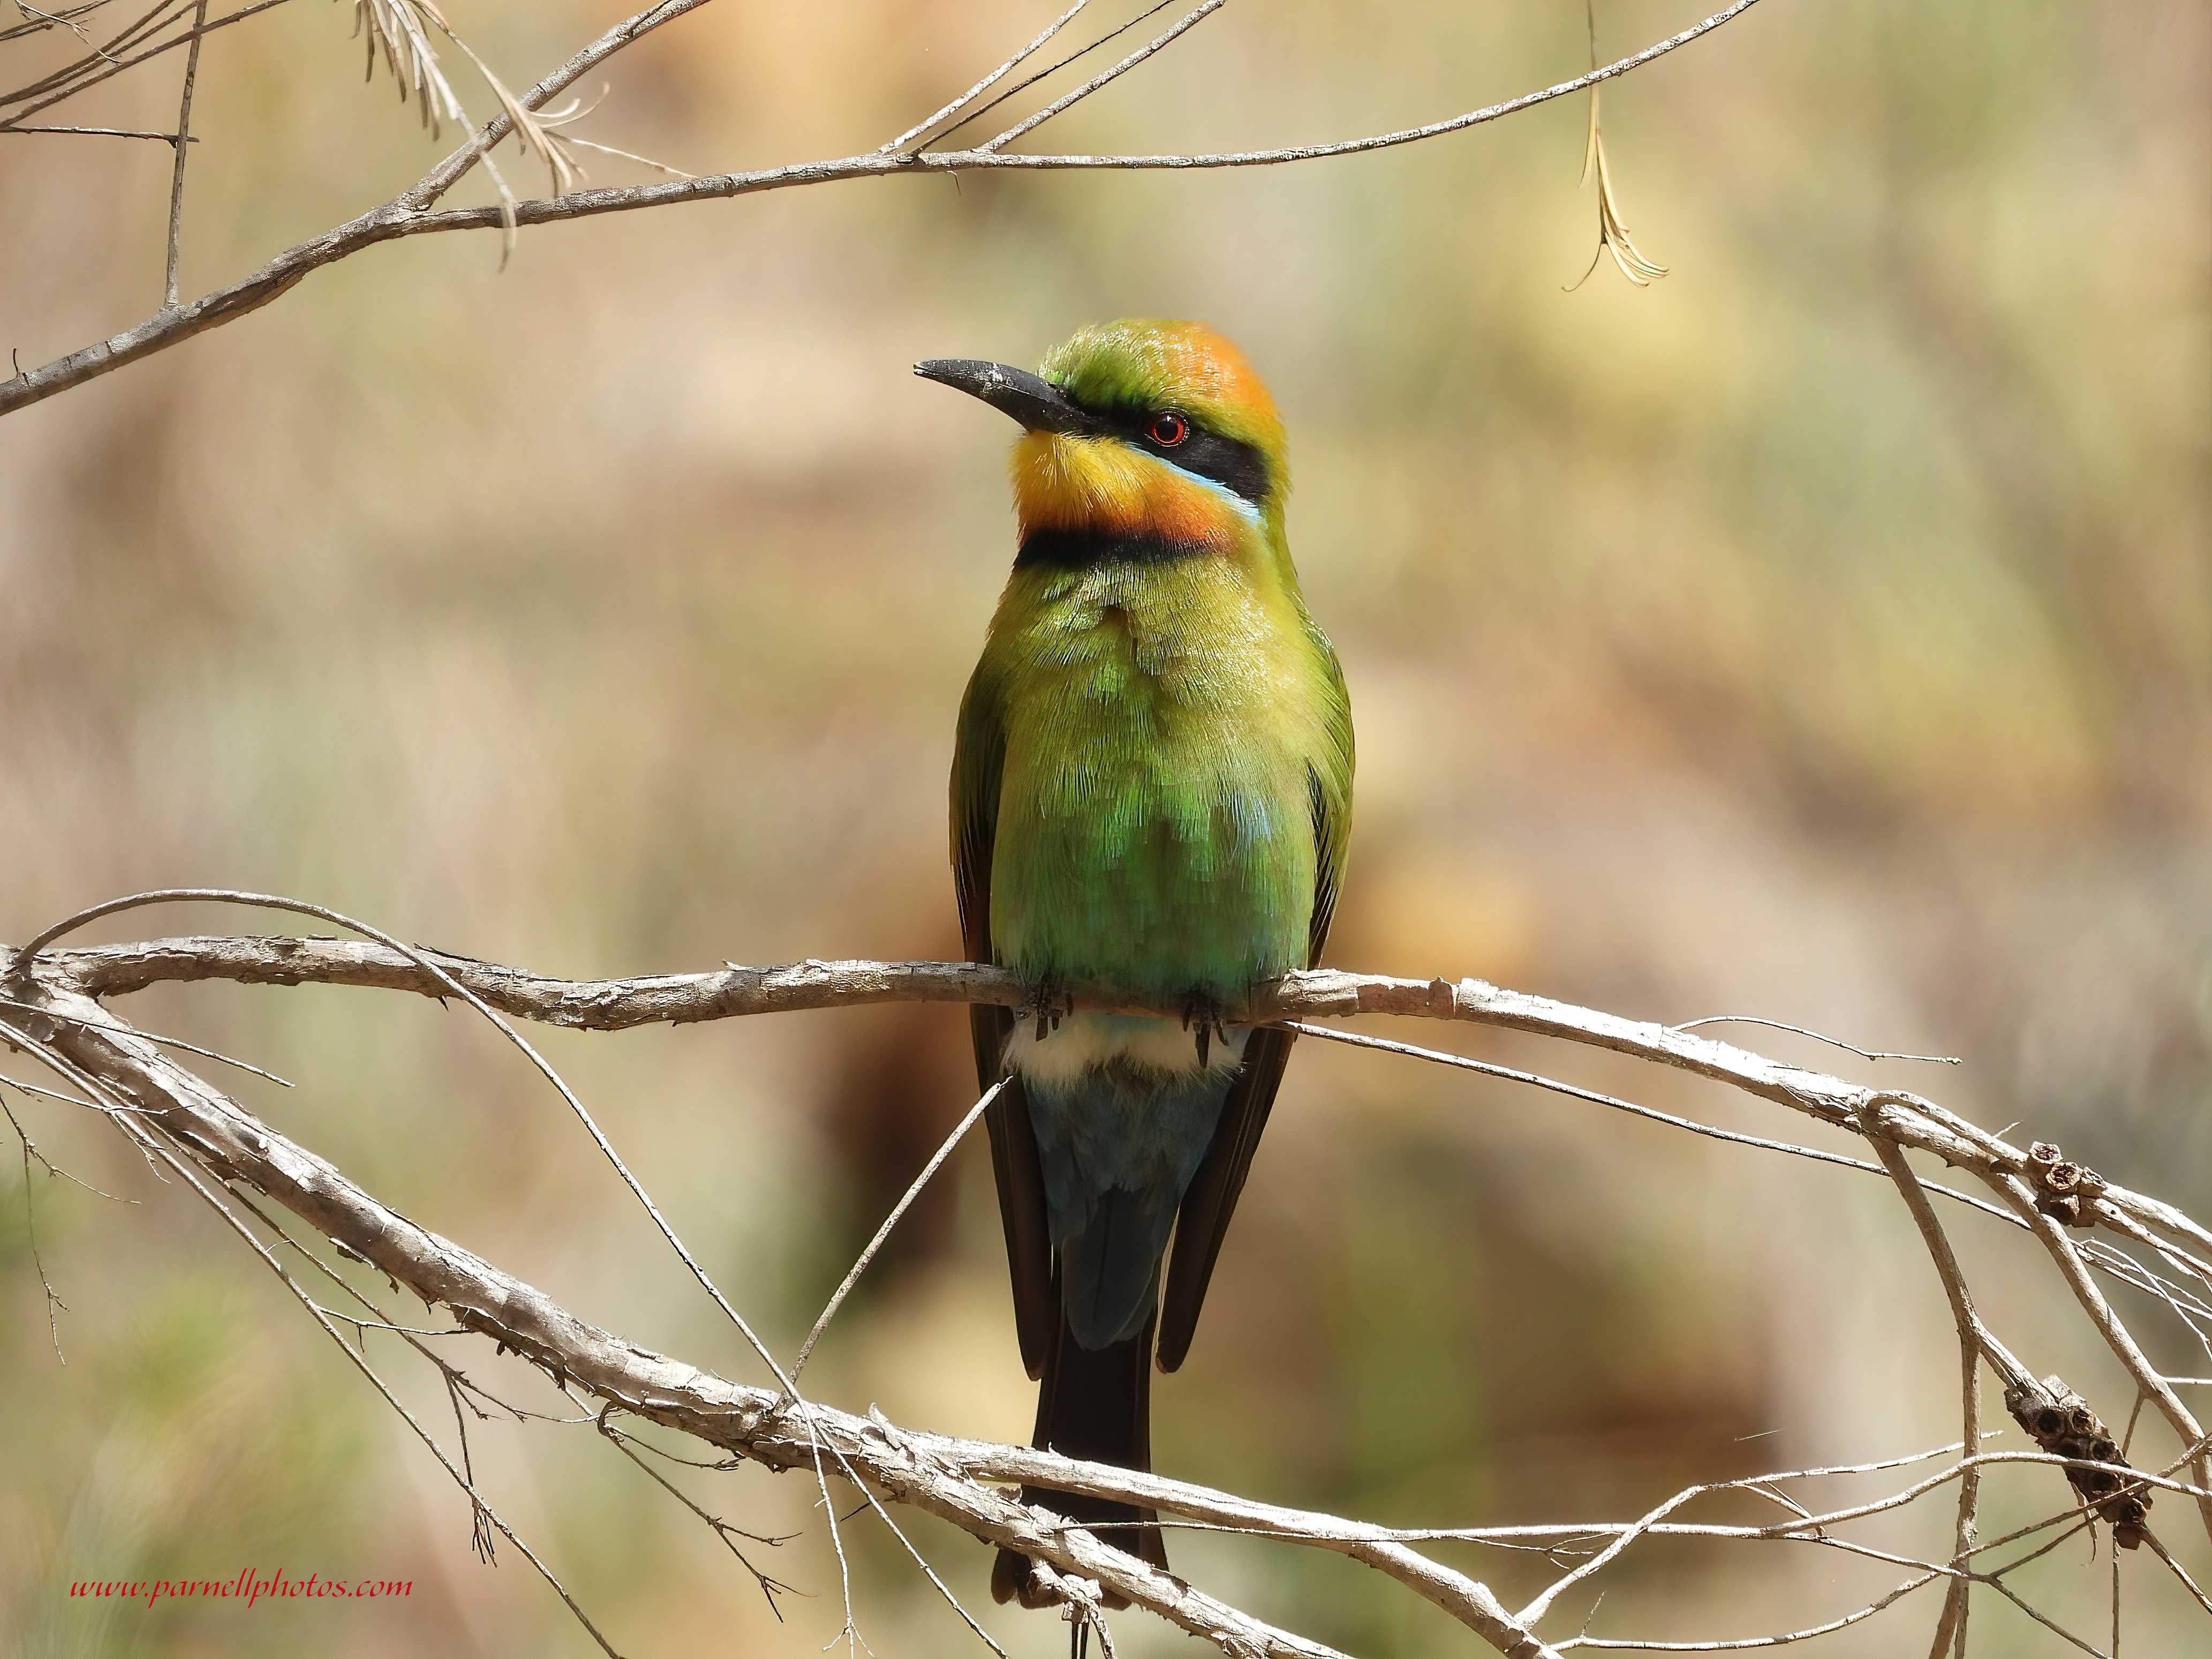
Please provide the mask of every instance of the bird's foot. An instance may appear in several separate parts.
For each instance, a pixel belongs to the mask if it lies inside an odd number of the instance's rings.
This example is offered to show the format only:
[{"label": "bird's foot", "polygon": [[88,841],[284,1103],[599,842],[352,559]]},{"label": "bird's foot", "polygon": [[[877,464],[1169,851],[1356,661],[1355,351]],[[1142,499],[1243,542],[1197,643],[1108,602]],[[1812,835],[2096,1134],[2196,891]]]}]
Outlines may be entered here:
[{"label": "bird's foot", "polygon": [[1198,1065],[1203,1070],[1207,1065],[1212,1044],[1216,1039],[1226,1043],[1227,1035],[1224,1021],[1225,1008],[1218,1000],[1200,993],[1193,993],[1183,1003],[1182,1028],[1188,1031],[1194,1030]]},{"label": "bird's foot", "polygon": [[1074,1012],[1074,1000],[1072,992],[1054,986],[1040,985],[1030,988],[1028,1001],[1016,1011],[1017,1020],[1035,1018],[1035,1041],[1041,1042],[1058,1026],[1061,1020]]}]

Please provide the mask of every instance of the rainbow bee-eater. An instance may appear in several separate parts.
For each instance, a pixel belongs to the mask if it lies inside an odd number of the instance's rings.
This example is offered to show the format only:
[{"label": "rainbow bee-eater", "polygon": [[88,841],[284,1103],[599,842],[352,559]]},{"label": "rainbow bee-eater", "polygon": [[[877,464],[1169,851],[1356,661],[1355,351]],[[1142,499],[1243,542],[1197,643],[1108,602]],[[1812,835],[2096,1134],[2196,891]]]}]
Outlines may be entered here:
[{"label": "rainbow bee-eater", "polygon": [[[1233,344],[1199,324],[1130,319],[1085,329],[1048,356],[1039,375],[988,362],[933,360],[915,372],[974,394],[1022,425],[1011,461],[1019,547],[960,711],[951,782],[951,839],[964,945],[971,959],[1011,967],[1034,993],[1027,1010],[977,1006],[971,1016],[981,1082],[1009,1081],[987,1113],[1023,1362],[1041,1386],[1033,1442],[1074,1458],[1150,1468],[1150,1365],[1180,1366],[1292,1042],[1289,1031],[1223,1024],[1258,982],[1316,963],[1330,923],[1346,853],[1354,761],[1348,699],[1335,652],[1306,611],[1285,537],[1285,433],[1267,392]],[[1025,1495],[1159,1567],[1167,1561],[1154,1516],[1124,1504],[1040,1491]],[[1002,1551],[993,1577],[995,1596],[1040,1603],[1025,1558]],[[1078,988],[1088,1000],[1180,1010],[1180,1018],[1066,1010]]]}]

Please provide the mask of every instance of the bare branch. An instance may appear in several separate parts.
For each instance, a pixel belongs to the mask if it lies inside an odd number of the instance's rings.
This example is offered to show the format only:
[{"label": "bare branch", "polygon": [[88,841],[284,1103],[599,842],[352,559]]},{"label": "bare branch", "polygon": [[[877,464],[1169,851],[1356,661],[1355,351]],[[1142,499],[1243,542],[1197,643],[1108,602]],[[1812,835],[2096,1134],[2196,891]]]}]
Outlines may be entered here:
[{"label": "bare branch", "polygon": [[610,1419],[619,1408],[610,1403],[599,1411],[595,1420],[601,1434],[632,1462],[700,1520],[757,1582],[770,1609],[781,1622],[782,1615],[776,1595],[795,1593],[793,1587],[768,1574],[754,1564],[734,1540],[739,1537],[773,1547],[785,1540],[750,1534],[708,1512],[637,1454],[635,1446],[643,1444],[614,1426]]},{"label": "bare branch", "polygon": [[1932,1569],[1903,1583],[1874,1601],[1838,1618],[1818,1625],[1774,1635],[1732,1640],[1677,1641],[1601,1638],[1581,1636],[1559,1644],[1561,1652],[1584,1648],[1623,1651],[1694,1652],[1735,1651],[1785,1645],[1825,1635],[1860,1624],[1882,1612],[1904,1597],[1944,1575]]},{"label": "bare branch", "polygon": [[[810,961],[763,969],[729,964],[717,972],[570,981],[424,949],[416,953],[337,939],[212,936],[55,952],[40,964],[40,974],[96,997],[120,994],[161,981],[214,979],[273,985],[312,981],[375,987],[442,998],[461,985],[501,1012],[559,1026],[604,1030],[802,1010],[905,1001],[1024,1005],[1031,993],[1011,970],[977,963]],[[1789,1065],[1717,1041],[1475,981],[1419,980],[1322,969],[1290,975],[1257,988],[1243,1006],[1225,1012],[1232,1024],[1379,1013],[1449,1020],[1522,1031],[1642,1058],[1699,1074],[1852,1133],[1871,1131],[1978,1176],[2027,1170],[2027,1152],[1923,1097],[1869,1087]],[[2093,1207],[2099,1222],[2118,1227],[2118,1218],[2212,1249],[2212,1232],[2173,1206],[2111,1183]],[[1179,1015],[1178,1008],[1144,1008],[1080,986],[1068,988],[1078,1008]],[[231,899],[223,890],[171,890],[164,897]],[[51,942],[51,931],[19,951],[20,960]],[[125,905],[119,900],[71,920],[88,920]]]},{"label": "bare branch", "polygon": [[[258,983],[338,982],[463,999],[479,1010],[592,1030],[901,1000],[1023,1005],[1032,992],[1004,970],[969,963],[823,963],[599,981],[565,981],[402,944],[336,913],[269,896],[198,888],[131,896],[84,911],[4,956],[13,1035],[109,1109],[159,1129],[221,1179],[259,1189],[428,1300],[447,1304],[459,1325],[519,1350],[567,1386],[753,1460],[851,1480],[889,1523],[888,1504],[916,1503],[980,1537],[1048,1562],[1080,1607],[1087,1579],[1219,1643],[1278,1653],[1327,1652],[1167,1579],[1049,1512],[1025,1510],[988,1484],[1005,1481],[1134,1503],[1195,1524],[1336,1550],[1391,1575],[1510,1654],[1650,1644],[1582,1635],[1546,1649],[1534,1628],[1566,1590],[1607,1569],[1644,1537],[1756,1538],[1846,1550],[1913,1571],[1887,1598],[1817,1629],[1841,1629],[1939,1577],[1949,1581],[1938,1655],[1958,1644],[1966,1583],[1992,1584],[2017,1565],[1976,1569],[1973,1517],[1984,1465],[2030,1462],[2134,1487],[2179,1491],[2212,1508],[2193,1417],[2175,1421],[2193,1479],[2182,1482],[2063,1448],[2036,1453],[1974,1453],[1890,1496],[1818,1515],[1775,1489],[1795,1474],[1692,1487],[1635,1522],[1528,1528],[1389,1529],[1291,1510],[1024,1449],[947,1441],[835,1413],[805,1400],[769,1356],[781,1390],[751,1389],[712,1379],[579,1324],[528,1287],[400,1219],[173,1062],[94,1000],[165,981],[217,978]],[[1985,1356],[2012,1387],[2042,1387],[1983,1323],[1904,1146],[1917,1146],[1975,1173],[1997,1190],[2008,1221],[2035,1231],[2142,1390],[2173,1421],[2172,1384],[2154,1373],[2089,1277],[2093,1264],[2160,1294],[2185,1324],[2200,1298],[2107,1246],[2084,1252],[2037,1203],[2160,1249],[2181,1275],[2199,1277],[2196,1259],[2150,1228],[2194,1239],[2202,1230],[2179,1212],[2082,1172],[2057,1197],[2058,1152],[2040,1145],[2027,1154],[1933,1103],[1802,1070],[1674,1028],[1626,1020],[1485,985],[1316,971],[1258,988],[1234,1023],[1379,1012],[1500,1026],[1626,1053],[1725,1082],[1869,1141],[1879,1165],[1754,1136],[1729,1138],[1888,1172],[1927,1241],[1960,1334],[1965,1447],[1981,1438],[1972,1366]],[[187,899],[240,902],[325,916],[368,933],[365,941],[213,937],[82,949],[47,949],[68,928],[139,905]],[[1440,1538],[1514,1547],[1596,1547],[1516,1617],[1483,1586],[1413,1547]],[[1952,1559],[1927,1563],[1831,1534],[1840,1522],[1893,1510],[1955,1480],[1961,1483]],[[1762,1528],[1675,1520],[1691,1498],[1729,1489],[1756,1492],[1790,1510],[1786,1520]],[[1711,1127],[1510,1067],[1367,1038],[1350,1040],[1526,1081],[1705,1133]],[[896,1221],[975,1118],[973,1109],[909,1188],[825,1310],[804,1355]],[[1076,987],[1073,1006],[1174,1014],[1091,994]],[[1723,1645],[1768,1645],[1817,1633],[1802,1631]],[[532,1049],[501,1020],[501,1030],[543,1069]]]},{"label": "bare branch", "polygon": [[50,1340],[58,1361],[65,1365],[67,1362],[59,1340],[57,1311],[69,1311],[68,1306],[55,1290],[46,1273],[37,1238],[34,1201],[31,1179],[32,1163],[34,1158],[52,1174],[60,1173],[39,1150],[5,1103],[4,1097],[0,1097],[0,1112],[4,1114],[21,1142],[25,1221],[27,1241],[34,1267],[41,1284],[50,1326]]},{"label": "bare branch", "polygon": [[81,40],[89,42],[88,33],[78,19],[108,3],[111,0],[90,0],[86,3],[54,13],[48,13],[29,4],[24,0],[13,0],[18,12],[30,21],[0,30],[0,42],[44,32],[56,27],[66,27]]},{"label": "bare branch", "polygon": [[56,1018],[38,1040],[145,1119],[220,1180],[252,1187],[429,1303],[444,1303],[459,1324],[518,1352],[562,1384],[574,1382],[604,1401],[774,1468],[834,1467],[872,1498],[919,1505],[983,1540],[1044,1560],[1063,1573],[1093,1580],[1231,1651],[1330,1659],[1333,1650],[1248,1616],[1048,1514],[1030,1510],[991,1483],[1015,1482],[1058,1490],[1103,1491],[1201,1520],[1263,1524],[1366,1562],[1411,1585],[1516,1659],[1541,1659],[1555,1651],[1515,1626],[1487,1589],[1398,1543],[1344,1540],[1352,1523],[1274,1510],[1198,1488],[1032,1450],[908,1432],[777,1392],[729,1382],[631,1344],[577,1320],[536,1290],[382,1206],[325,1162],[271,1129],[141,1039],[82,1018],[94,1006],[78,992],[34,979],[35,999]]},{"label": "bare branch", "polygon": [[2197,1604],[2208,1613],[2212,1613],[2212,1599],[2177,1562],[2165,1545],[2154,1535],[2146,1535],[2145,1542],[2175,1576]]},{"label": "bare branch", "polygon": [[[988,147],[960,151],[890,150],[764,169],[621,188],[583,191],[518,203],[433,212],[429,207],[482,155],[513,131],[513,114],[506,110],[408,191],[278,254],[249,276],[0,384],[0,416],[12,412],[259,309],[318,269],[386,241],[421,234],[530,225],[862,178],[953,173],[1000,167],[1042,170],[1192,170],[1273,166],[1373,152],[1465,131],[1624,76],[1723,26],[1758,2],[1734,0],[1723,9],[1644,51],[1555,85],[1439,121],[1348,140],[1265,149],[1199,154],[1105,155],[1012,154]],[[638,37],[706,1],[665,0],[600,37],[515,102],[527,111]],[[249,14],[250,9],[210,23],[210,29]],[[46,106],[33,103],[12,118],[19,120]],[[1024,124],[994,144],[1029,130]]]}]

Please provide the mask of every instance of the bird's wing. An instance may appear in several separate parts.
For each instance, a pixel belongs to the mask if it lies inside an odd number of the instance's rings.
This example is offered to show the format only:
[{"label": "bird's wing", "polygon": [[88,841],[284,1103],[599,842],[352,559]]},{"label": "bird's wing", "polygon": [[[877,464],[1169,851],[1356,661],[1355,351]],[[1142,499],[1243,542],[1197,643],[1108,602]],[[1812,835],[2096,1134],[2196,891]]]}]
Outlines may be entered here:
[{"label": "bird's wing", "polygon": [[1324,751],[1310,762],[1308,777],[1316,853],[1316,890],[1310,925],[1308,967],[1318,966],[1333,920],[1348,853],[1354,763],[1354,744],[1348,696],[1337,656],[1327,640],[1315,629],[1312,633],[1324,670],[1328,724]]},{"label": "bird's wing", "polygon": [[[976,1003],[969,1010],[980,1087],[987,1089],[1005,1077],[1005,1085],[985,1115],[1007,1249],[1018,1341],[1025,1370],[1033,1379],[1041,1376],[1054,1335],[1057,1310],[1040,1156],[1021,1081],[1005,1073],[1003,1054],[1013,1026],[1013,1010]],[[962,701],[951,781],[951,848],[964,948],[969,961],[992,963],[990,892],[1005,736],[996,687],[981,664]]]},{"label": "bird's wing", "polygon": [[[1223,1106],[1215,1133],[1178,1212],[1160,1316],[1158,1360],[1162,1370],[1175,1371],[1185,1358],[1219,1249],[1279,1085],[1295,1034],[1278,1029],[1259,1028],[1248,1036],[1241,1070]],[[1329,720],[1325,751],[1309,761],[1308,780],[1316,855],[1316,888],[1309,929],[1309,966],[1317,965],[1332,922],[1348,847],[1353,757],[1348,699],[1334,652],[1316,629],[1313,634],[1325,672]]]}]

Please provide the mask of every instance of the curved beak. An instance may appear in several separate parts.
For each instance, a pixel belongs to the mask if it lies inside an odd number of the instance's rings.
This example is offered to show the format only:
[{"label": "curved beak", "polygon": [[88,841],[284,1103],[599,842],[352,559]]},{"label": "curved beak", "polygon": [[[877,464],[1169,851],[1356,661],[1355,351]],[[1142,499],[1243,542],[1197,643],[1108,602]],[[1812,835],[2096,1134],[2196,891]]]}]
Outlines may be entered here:
[{"label": "curved beak", "polygon": [[1012,367],[981,360],[934,359],[915,364],[916,375],[964,391],[1006,413],[1030,431],[1096,434],[1110,430],[1109,423],[1075,405],[1060,390],[1036,375]]}]

